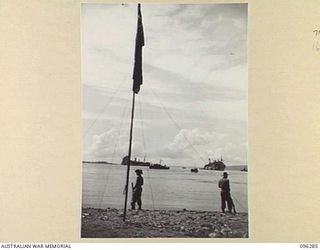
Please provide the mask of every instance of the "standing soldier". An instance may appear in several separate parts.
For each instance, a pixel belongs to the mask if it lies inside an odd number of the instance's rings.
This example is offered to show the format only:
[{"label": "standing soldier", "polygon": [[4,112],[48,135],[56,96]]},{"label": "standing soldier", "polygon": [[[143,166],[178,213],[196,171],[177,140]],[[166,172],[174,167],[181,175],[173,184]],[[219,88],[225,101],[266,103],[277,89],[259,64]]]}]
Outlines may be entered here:
[{"label": "standing soldier", "polygon": [[218,185],[221,190],[221,208],[223,213],[225,213],[226,203],[227,202],[228,209],[231,214],[232,212],[232,208],[234,207],[232,199],[230,193],[230,186],[227,172],[224,172],[223,174],[223,178],[219,181]]},{"label": "standing soldier", "polygon": [[139,207],[139,210],[141,210],[142,203],[141,199],[142,191],[142,186],[144,181],[142,176],[143,172],[141,169],[140,169],[135,170],[135,171],[137,175],[136,183],[134,187],[133,185],[133,194],[132,198],[131,205],[132,210],[135,210],[135,203],[137,203]]}]

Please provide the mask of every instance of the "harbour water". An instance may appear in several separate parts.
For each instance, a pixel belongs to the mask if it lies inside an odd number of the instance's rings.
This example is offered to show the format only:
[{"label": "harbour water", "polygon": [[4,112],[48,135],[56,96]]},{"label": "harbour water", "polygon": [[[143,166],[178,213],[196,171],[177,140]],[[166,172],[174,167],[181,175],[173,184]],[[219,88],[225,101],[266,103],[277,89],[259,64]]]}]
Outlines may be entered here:
[{"label": "harbour water", "polygon": [[[131,166],[130,174],[129,203],[131,198],[131,182],[135,183],[136,175],[134,170],[140,167],[143,171],[144,183],[142,197],[143,209],[160,209],[179,210],[183,209],[209,211],[220,211],[220,190],[218,187],[218,182],[222,175],[221,171],[200,170],[198,173],[191,173],[190,168],[176,167],[172,167],[168,170],[149,169],[148,167],[143,167]],[[83,163],[82,202],[82,207],[103,208],[123,208],[125,195],[123,193],[125,185],[126,175],[126,166],[116,165]],[[225,169],[229,174],[231,193],[234,203],[238,212],[248,212],[247,185],[247,172],[235,171]]]}]

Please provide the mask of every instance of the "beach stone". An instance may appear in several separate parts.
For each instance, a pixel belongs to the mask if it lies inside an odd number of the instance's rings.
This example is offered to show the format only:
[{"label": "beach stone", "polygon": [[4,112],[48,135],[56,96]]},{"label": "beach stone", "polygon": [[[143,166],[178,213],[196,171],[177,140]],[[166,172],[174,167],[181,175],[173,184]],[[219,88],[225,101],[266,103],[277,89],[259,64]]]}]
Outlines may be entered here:
[{"label": "beach stone", "polygon": [[230,221],[239,221],[241,219],[239,218],[233,217],[235,218],[229,218]]},{"label": "beach stone", "polygon": [[230,236],[228,235],[232,234],[232,232],[230,228],[228,227],[224,228],[221,230],[221,233],[225,236]]},{"label": "beach stone", "polygon": [[205,223],[200,226],[204,227],[208,227],[208,228],[212,227],[212,224],[208,223]]},{"label": "beach stone", "polygon": [[108,220],[108,216],[103,216],[103,220]]},{"label": "beach stone", "polygon": [[218,236],[218,234],[214,232],[212,234],[211,232],[208,236],[211,238],[217,238]]},{"label": "beach stone", "polygon": [[221,238],[223,235],[220,231],[216,229],[217,230],[214,230],[213,234],[215,238]]}]

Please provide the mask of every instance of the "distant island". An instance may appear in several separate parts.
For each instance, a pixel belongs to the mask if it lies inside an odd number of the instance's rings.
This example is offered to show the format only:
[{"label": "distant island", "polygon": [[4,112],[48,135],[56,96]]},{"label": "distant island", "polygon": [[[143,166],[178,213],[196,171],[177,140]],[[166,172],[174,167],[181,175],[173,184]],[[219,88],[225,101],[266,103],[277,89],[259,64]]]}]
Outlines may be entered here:
[{"label": "distant island", "polygon": [[106,161],[82,161],[82,163],[95,164],[109,164],[113,165],[115,163],[110,163]]},{"label": "distant island", "polygon": [[227,166],[226,170],[231,170],[242,171],[246,171],[244,172],[248,171],[248,166],[246,165],[229,165],[231,166]]}]

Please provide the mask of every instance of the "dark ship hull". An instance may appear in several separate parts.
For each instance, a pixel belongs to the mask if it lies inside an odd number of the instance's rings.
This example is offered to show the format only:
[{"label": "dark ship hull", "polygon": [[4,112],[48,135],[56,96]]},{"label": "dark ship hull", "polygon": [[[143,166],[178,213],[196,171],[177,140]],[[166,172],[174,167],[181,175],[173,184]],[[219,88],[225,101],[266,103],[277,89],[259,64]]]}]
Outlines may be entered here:
[{"label": "dark ship hull", "polygon": [[164,166],[160,164],[152,164],[154,165],[150,165],[149,169],[162,169],[167,170],[171,168],[169,166],[168,168],[165,164]]},{"label": "dark ship hull", "polygon": [[[149,167],[151,165],[150,162],[144,162],[138,161],[135,159],[136,160],[131,160],[130,163],[131,166],[145,166]],[[129,157],[127,156],[125,156],[122,160],[121,165],[128,165],[128,161]]]},{"label": "dark ship hull", "polygon": [[205,165],[203,169],[206,170],[214,170],[221,171],[225,170],[226,166],[222,161],[216,161],[209,163]]},{"label": "dark ship hull", "polygon": [[[157,164],[151,164],[153,163],[142,161],[144,162],[138,161],[136,158],[135,160],[131,160],[130,163],[131,166],[145,166],[150,168],[151,169],[164,169],[166,170],[171,168],[165,165]],[[121,165],[128,165],[129,156],[124,156],[122,160]]]}]

